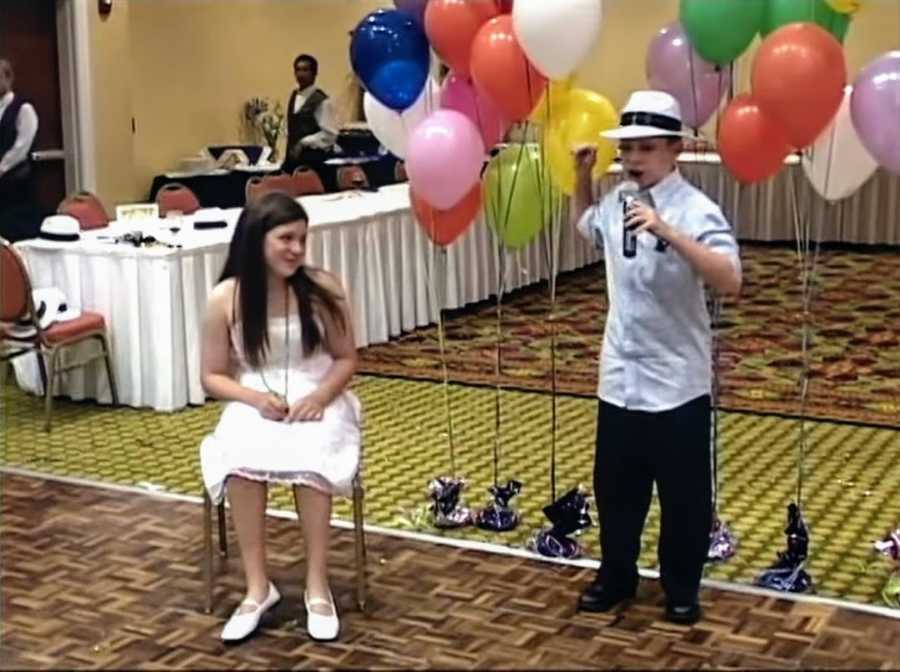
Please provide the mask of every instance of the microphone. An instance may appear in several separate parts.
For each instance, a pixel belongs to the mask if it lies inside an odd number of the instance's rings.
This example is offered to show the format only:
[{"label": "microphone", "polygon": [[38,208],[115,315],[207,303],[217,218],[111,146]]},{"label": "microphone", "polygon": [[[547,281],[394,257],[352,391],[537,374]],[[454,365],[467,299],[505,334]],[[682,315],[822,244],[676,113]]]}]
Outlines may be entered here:
[{"label": "microphone", "polygon": [[[637,201],[655,209],[655,202],[650,191],[641,191],[627,187],[619,192],[618,197],[623,209],[623,255],[627,258],[635,258],[637,251],[637,233],[625,224],[631,205]],[[652,232],[648,232],[656,238],[655,252],[664,253],[670,244]]]},{"label": "microphone", "polygon": [[631,189],[623,189],[619,194],[619,201],[622,205],[623,217],[623,256],[627,258],[635,258],[637,251],[637,233],[626,225],[626,221],[630,207],[634,203],[639,200],[639,191]]}]

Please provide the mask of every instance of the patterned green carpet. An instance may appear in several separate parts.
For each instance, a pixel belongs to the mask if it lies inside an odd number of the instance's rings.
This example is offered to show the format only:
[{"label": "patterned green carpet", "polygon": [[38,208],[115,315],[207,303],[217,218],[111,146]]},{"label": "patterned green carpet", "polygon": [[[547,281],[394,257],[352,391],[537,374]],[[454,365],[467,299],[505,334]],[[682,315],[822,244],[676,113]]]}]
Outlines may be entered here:
[{"label": "patterned green carpet", "polygon": [[[9,386],[3,388],[1,465],[183,494],[200,494],[197,448],[200,440],[215,424],[221,407],[214,403],[169,415],[145,410],[103,408],[88,403],[58,402],[50,436],[41,431],[41,402]],[[900,434],[889,429],[810,421],[810,451],[806,464],[806,514],[811,533],[811,553],[808,565],[819,594],[877,605],[891,567],[871,551],[871,543],[899,522],[896,503],[900,497]],[[367,489],[366,518],[369,523],[392,528],[414,529],[422,518],[415,513],[425,502],[426,482],[449,469],[442,386],[427,382],[360,376],[354,385],[366,412],[364,481]],[[721,419],[721,513],[741,540],[738,555],[727,563],[709,569],[707,576],[748,584],[784,547],[784,510],[794,493],[799,422],[770,416],[726,412]],[[501,397],[502,479],[515,478],[525,483],[518,502],[524,521],[516,530],[501,535],[472,529],[444,533],[424,525],[421,530],[519,547],[545,522],[540,509],[549,499],[550,395],[506,390]],[[470,480],[467,502],[476,508],[485,504],[492,477],[495,389],[456,385],[451,387],[459,473]],[[566,395],[559,398],[558,469],[560,490],[580,483],[590,489],[596,405],[593,399]],[[644,539],[642,566],[654,567],[659,514],[654,506]],[[288,489],[273,488],[272,505],[291,510]],[[581,538],[596,558],[597,531],[594,527]],[[336,514],[349,520],[349,507],[341,501]]]},{"label": "patterned green carpet", "polygon": [[[823,419],[838,419],[900,428],[900,251],[869,251],[825,250],[820,255],[816,283],[819,289],[811,311],[812,338],[810,395],[806,415]],[[798,380],[802,366],[800,333],[802,322],[800,270],[795,250],[785,247],[743,245],[744,287],[741,297],[724,305],[721,322],[721,404],[725,409],[800,415]],[[594,397],[597,383],[597,360],[608,303],[601,269],[595,266],[561,276],[556,313],[558,321],[558,390]],[[506,296],[502,305],[502,385],[524,389],[547,390],[551,388],[549,293],[545,283]],[[447,362],[451,380],[496,386],[496,304],[488,302],[447,314]],[[363,352],[361,371],[435,380],[442,376],[436,326],[417,330]]]}]

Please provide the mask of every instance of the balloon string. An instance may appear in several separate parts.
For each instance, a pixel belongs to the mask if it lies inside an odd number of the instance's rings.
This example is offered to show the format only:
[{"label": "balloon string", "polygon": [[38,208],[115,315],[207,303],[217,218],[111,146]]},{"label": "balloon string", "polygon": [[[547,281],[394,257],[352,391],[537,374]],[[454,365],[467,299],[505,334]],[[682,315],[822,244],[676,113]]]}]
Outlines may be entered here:
[{"label": "balloon string", "polygon": [[[498,259],[498,279],[496,309],[496,336],[495,373],[496,377],[495,392],[495,429],[493,459],[493,478],[495,486],[499,485],[499,466],[501,446],[501,387],[503,338],[502,331],[502,302],[505,291],[506,275],[506,253],[501,232],[505,234],[507,230],[511,211],[512,201],[518,179],[519,170],[515,170],[504,208],[499,212],[494,207],[494,218],[497,228],[496,236]],[[504,171],[500,170],[498,174],[496,194],[496,203],[499,208],[503,199],[503,179]],[[518,168],[526,145],[522,142],[516,164]]]},{"label": "balloon string", "polygon": [[[521,166],[522,159],[526,150],[526,142],[521,142],[516,162],[517,169],[514,173],[502,213],[498,213],[494,210],[494,220],[497,224],[498,278],[498,286],[496,306],[497,323],[496,328],[496,362],[495,413],[494,460],[494,486],[499,485],[499,466],[501,447],[501,388],[503,335],[502,330],[502,302],[505,291],[506,281],[506,251],[502,241],[504,237],[500,232],[506,233],[508,229],[511,207],[517,184]],[[498,205],[503,197],[503,172],[501,169],[497,181],[497,201]],[[524,133],[526,137],[531,124],[526,121]],[[502,215],[502,225],[499,223]]]},{"label": "balloon string", "polygon": [[505,279],[505,260],[506,252],[500,238],[498,236],[498,266],[500,278],[496,304],[496,376],[495,399],[495,430],[493,464],[493,482],[496,487],[499,483],[499,467],[501,447],[501,394],[502,354],[503,341],[502,334],[502,302]]},{"label": "balloon string", "polygon": [[[811,335],[810,312],[811,299],[814,291],[812,274],[813,270],[810,262],[811,236],[810,220],[808,210],[809,199],[805,199],[805,203],[800,202],[798,182],[798,168],[791,167],[790,189],[793,213],[798,240],[798,256],[801,269],[801,361],[800,384],[800,407],[799,416],[800,424],[799,451],[797,466],[797,479],[796,502],[802,509],[805,459],[808,449],[808,428],[806,420],[809,392],[810,364],[810,339]],[[817,255],[819,247],[817,242]]]},{"label": "balloon string", "polygon": [[558,422],[557,328],[556,318],[557,296],[557,289],[562,221],[562,199],[555,194],[546,154],[546,127],[552,123],[553,117],[551,88],[555,85],[551,81],[545,91],[546,117],[539,144],[541,169],[538,173],[538,185],[540,198],[541,221],[546,223],[543,230],[543,247],[545,267],[548,271],[550,298],[550,306],[548,320],[550,324],[551,392],[551,430],[550,467],[551,503],[556,500],[556,465]]},{"label": "balloon string", "polygon": [[447,277],[448,263],[446,247],[441,249],[442,268],[442,276],[441,293],[438,316],[438,330],[440,354],[442,369],[445,407],[451,470],[451,475],[455,478],[457,474],[456,468],[455,447],[451,395],[446,348],[446,341],[445,324],[443,318],[444,307],[446,303]]},{"label": "balloon string", "polygon": [[[699,108],[698,95],[695,75],[694,58],[694,51],[693,47],[689,45],[689,68],[691,85],[693,108],[693,121],[699,121]],[[695,138],[698,138],[700,134],[698,125],[693,128]]]},{"label": "balloon string", "polygon": [[719,432],[720,373],[720,362],[721,344],[719,327],[721,315],[722,301],[718,295],[714,295],[712,301],[712,373],[711,396],[711,444],[710,448],[712,464],[712,499],[714,516],[718,517],[718,499],[719,485],[718,458]]},{"label": "balloon string", "polygon": [[[444,307],[446,303],[447,283],[446,277],[448,268],[446,248],[441,248],[441,268],[438,272],[435,254],[438,246],[432,242],[431,247],[431,261],[429,271],[425,274],[432,303],[437,309],[437,326],[440,357],[442,372],[445,409],[451,476],[456,477],[456,464],[452,409],[449,376],[449,368],[447,362],[445,331],[445,325],[443,317]],[[433,234],[436,228],[436,222],[433,213],[429,218]]]},{"label": "balloon string", "polygon": [[558,325],[556,281],[560,251],[560,242],[558,236],[562,226],[562,201],[560,198],[556,204],[554,218],[556,231],[554,236],[555,241],[552,253],[551,276],[552,280],[551,285],[550,323],[551,331],[551,444],[550,459],[551,503],[556,502],[557,468],[558,409],[558,383],[557,350]]}]

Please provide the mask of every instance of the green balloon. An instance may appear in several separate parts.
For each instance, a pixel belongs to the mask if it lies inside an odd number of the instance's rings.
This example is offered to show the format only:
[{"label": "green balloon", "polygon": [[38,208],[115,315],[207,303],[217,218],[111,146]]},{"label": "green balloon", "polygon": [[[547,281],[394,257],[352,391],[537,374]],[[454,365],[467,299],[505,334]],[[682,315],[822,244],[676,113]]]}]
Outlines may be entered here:
[{"label": "green balloon", "polygon": [[762,35],[766,36],[784,25],[797,22],[808,22],[815,23],[831,33],[843,44],[851,21],[850,15],[836,12],[823,0],[769,0],[765,14],[761,31]]},{"label": "green balloon", "polygon": [[745,51],[761,28],[765,11],[765,0],[680,0],[680,21],[692,44],[702,58],[710,62],[723,65],[734,60]]},{"label": "green balloon", "polygon": [[552,215],[553,193],[548,175],[544,172],[539,150],[534,146],[515,145],[506,148],[492,159],[485,173],[482,186],[487,223],[493,232],[507,248],[516,249],[528,244],[541,230]]}]

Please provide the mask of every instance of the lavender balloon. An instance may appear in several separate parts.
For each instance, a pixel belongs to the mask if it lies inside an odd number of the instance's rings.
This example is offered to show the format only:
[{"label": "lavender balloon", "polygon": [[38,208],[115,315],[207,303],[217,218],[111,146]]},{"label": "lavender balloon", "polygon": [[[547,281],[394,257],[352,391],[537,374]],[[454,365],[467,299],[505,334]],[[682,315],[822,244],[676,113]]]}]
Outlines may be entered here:
[{"label": "lavender balloon", "polygon": [[418,20],[420,24],[424,25],[424,18],[427,2],[429,0],[394,0],[394,3],[397,9],[410,13]]},{"label": "lavender balloon", "polygon": [[900,176],[900,49],[887,53],[871,62],[860,72],[855,81],[851,102],[851,112],[853,124],[864,146],[882,167],[895,174]]},{"label": "lavender balloon", "polygon": [[729,89],[731,78],[729,70],[706,61],[693,48],[680,23],[676,22],[664,27],[658,32],[649,45],[646,62],[646,76],[651,87],[667,92],[674,96],[680,104],[684,123],[689,127],[698,128],[708,121],[718,107],[723,95]]}]

